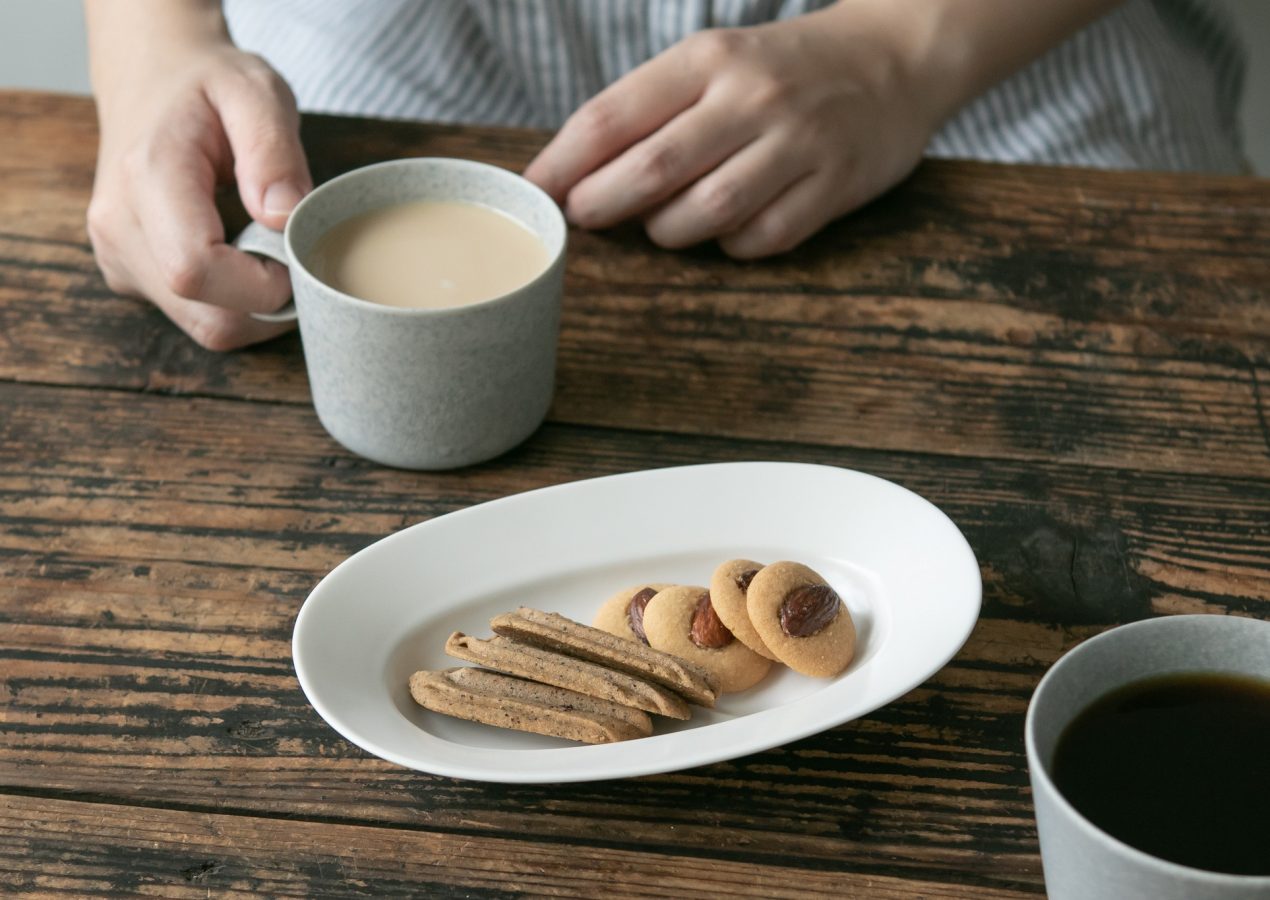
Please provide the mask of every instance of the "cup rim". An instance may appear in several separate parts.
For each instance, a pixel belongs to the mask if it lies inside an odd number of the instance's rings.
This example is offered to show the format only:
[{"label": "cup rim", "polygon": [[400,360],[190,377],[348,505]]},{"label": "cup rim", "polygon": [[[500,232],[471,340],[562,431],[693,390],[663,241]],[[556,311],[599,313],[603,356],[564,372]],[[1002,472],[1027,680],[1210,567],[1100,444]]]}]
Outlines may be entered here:
[{"label": "cup rim", "polygon": [[[452,157],[421,157],[400,158],[364,165],[342,173],[313,188],[291,211],[283,231],[283,241],[290,270],[327,292],[338,301],[381,314],[411,318],[431,318],[470,314],[475,310],[513,302],[524,293],[536,288],[551,277],[565,256],[568,243],[568,226],[556,201],[538,186],[518,173],[500,166],[475,160]],[[478,301],[443,307],[400,307],[377,303],[347,293],[324,282],[310,271],[305,263],[294,251],[292,244],[292,226],[304,208],[328,187],[338,183],[365,177],[373,171],[392,168],[413,168],[427,166],[492,172],[494,177],[513,179],[536,194],[550,206],[561,228],[562,235],[559,246],[541,272],[531,280],[507,292]]]},{"label": "cup rim", "polygon": [[[1236,620],[1252,624],[1237,627],[1265,627],[1270,635],[1270,622],[1249,617],[1219,614],[1180,614],[1155,617],[1112,627],[1082,642],[1068,651],[1052,665],[1038,683],[1030,699],[1025,719],[1025,752],[1031,777],[1043,783],[1058,803],[1087,835],[1110,843],[1137,863],[1153,868],[1166,877],[1184,877],[1193,882],[1203,882],[1213,886],[1234,887],[1270,887],[1270,875],[1252,875],[1220,872],[1193,867],[1154,856],[1127,843],[1094,824],[1070,803],[1051,778],[1047,766],[1042,763],[1036,743],[1035,722],[1037,699],[1047,687],[1063,676],[1063,670],[1074,664],[1069,661],[1085,652],[1082,648],[1107,640],[1120,640],[1129,631],[1169,630],[1184,622]],[[1035,790],[1033,790],[1033,803],[1035,815]],[[1179,669],[1175,671],[1195,671],[1191,669]]]}]

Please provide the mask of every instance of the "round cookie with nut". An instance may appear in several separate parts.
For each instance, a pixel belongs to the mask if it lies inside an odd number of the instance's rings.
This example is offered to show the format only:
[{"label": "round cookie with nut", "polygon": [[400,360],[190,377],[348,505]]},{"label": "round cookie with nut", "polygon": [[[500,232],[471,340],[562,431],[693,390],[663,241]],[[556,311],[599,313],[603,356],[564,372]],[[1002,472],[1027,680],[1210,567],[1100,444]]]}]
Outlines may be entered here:
[{"label": "round cookie with nut", "polygon": [[856,640],[855,626],[845,604],[825,579],[807,566],[794,562],[782,561],[765,566],[751,580],[747,594],[747,608],[751,622],[766,645],[781,661],[799,673],[815,677],[831,677],[843,671],[853,658]]},{"label": "round cookie with nut", "polygon": [[767,674],[772,662],[749,649],[745,644],[737,640],[715,613],[708,589],[697,586],[674,586],[658,592],[645,606],[642,623],[650,645],[657,650],[674,655],[703,667],[718,679],[720,692],[738,692],[753,686]]},{"label": "round cookie with nut", "polygon": [[763,568],[763,564],[746,559],[733,559],[723,563],[715,569],[710,584],[710,596],[715,613],[736,638],[756,653],[774,661],[776,657],[766,646],[750,621],[747,606],[747,593],[750,582],[759,570]]},{"label": "round cookie with nut", "polygon": [[656,593],[673,585],[665,583],[650,583],[627,588],[612,596],[600,607],[592,623],[594,627],[619,637],[645,644],[649,643],[644,631],[643,614],[648,603]]}]

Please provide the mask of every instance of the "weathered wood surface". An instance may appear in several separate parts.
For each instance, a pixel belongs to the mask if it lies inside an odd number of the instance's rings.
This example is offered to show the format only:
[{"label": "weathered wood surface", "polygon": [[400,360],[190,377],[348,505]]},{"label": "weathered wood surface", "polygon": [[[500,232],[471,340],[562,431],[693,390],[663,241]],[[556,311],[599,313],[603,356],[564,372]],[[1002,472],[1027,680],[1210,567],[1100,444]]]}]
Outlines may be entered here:
[{"label": "weathered wood surface", "polygon": [[58,871],[19,871],[0,867],[0,887],[37,896],[81,898],[126,889],[138,895],[201,898],[211,895],[233,897],[441,896],[455,891],[468,898],[539,896],[587,898],[682,898],[686,900],[716,900],[720,897],[796,899],[813,894],[899,900],[917,895],[936,900],[1001,900],[1030,896],[1016,891],[853,873],[831,872],[737,859],[711,860],[672,852],[660,857],[613,848],[559,843],[537,843],[482,835],[377,829],[344,824],[149,809],[93,803],[42,801],[13,796],[0,798],[0,842],[23,847],[36,859],[59,859]]},{"label": "weathered wood surface", "polygon": [[[1070,173],[1060,169],[1012,169],[963,163],[931,163],[901,189],[781,261],[739,265],[710,250],[668,255],[632,233],[572,234],[554,421],[856,447],[1236,475],[1270,475],[1270,362],[1265,345],[1270,329],[1270,181],[1116,173]],[[214,356],[196,349],[156,312],[110,295],[97,275],[82,228],[94,151],[86,103],[17,95],[2,150],[9,187],[0,201],[0,328],[6,339],[0,377],[307,403],[307,385],[295,338],[250,353]],[[408,154],[462,155],[518,167],[543,140],[533,133],[319,119],[308,122],[307,142],[318,178],[364,163]]]},{"label": "weathered wood surface", "polygon": [[[1270,460],[1265,393],[1270,371],[1270,189],[1265,181],[930,164],[900,191],[783,262],[736,266],[709,252],[660,254],[635,234],[574,235],[558,397],[548,426],[504,459],[446,475],[385,470],[351,456],[326,437],[312,414],[296,339],[229,356],[201,353],[144,305],[108,294],[81,232],[94,151],[90,107],[68,98],[3,93],[0,105],[0,666],[0,889],[53,897],[117,893],[473,896],[810,895],[1006,897],[1042,890],[1022,743],[1022,716],[1035,681],[1062,652],[1108,625],[1159,614],[1207,610],[1270,618]],[[501,495],[575,479],[657,466],[757,458],[827,463],[871,471],[927,495],[963,528],[984,569],[985,615],[961,654],[927,683],[865,719],[763,754],[674,774],[595,784],[502,787],[425,776],[373,759],[342,740],[308,707],[291,670],[288,638],[297,609],[317,579],[347,555],[399,527]],[[307,123],[310,152],[322,174],[406,153],[462,155],[515,165],[529,158],[540,134],[314,118]]]}]

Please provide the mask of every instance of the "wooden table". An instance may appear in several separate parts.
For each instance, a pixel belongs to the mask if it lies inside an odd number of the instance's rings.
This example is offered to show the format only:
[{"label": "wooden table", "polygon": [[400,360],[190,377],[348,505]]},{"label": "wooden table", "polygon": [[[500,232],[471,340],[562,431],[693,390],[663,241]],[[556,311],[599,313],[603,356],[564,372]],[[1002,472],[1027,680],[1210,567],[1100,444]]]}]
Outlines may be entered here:
[{"label": "wooden table", "polygon": [[[0,891],[79,897],[104,894],[499,897],[538,895],[593,897],[1019,897],[1043,892],[1021,731],[1028,697],[1047,666],[1076,643],[1118,622],[1184,612],[1270,616],[1270,181],[931,162],[899,189],[780,261],[737,265],[713,250],[661,253],[636,231],[572,235],[557,395],[548,423],[522,447],[490,464],[441,475],[387,470],[346,453],[315,421],[297,337],[222,356],[201,351],[147,304],[111,295],[96,270],[83,225],[97,141],[91,104],[81,99],[0,93],[0,731]],[[385,763],[344,742],[308,705],[294,677],[288,638],[299,606],[320,577],[349,554],[405,525],[526,489],[613,473],[690,463],[754,459],[807,461],[864,470],[906,485],[940,505],[965,532],[983,568],[983,617],[958,657],[925,684],[866,718],[755,756],[669,775],[598,783],[512,787],[435,778]],[[304,137],[319,179],[370,161],[413,155],[459,155],[519,168],[545,139],[538,133],[311,117]]]}]

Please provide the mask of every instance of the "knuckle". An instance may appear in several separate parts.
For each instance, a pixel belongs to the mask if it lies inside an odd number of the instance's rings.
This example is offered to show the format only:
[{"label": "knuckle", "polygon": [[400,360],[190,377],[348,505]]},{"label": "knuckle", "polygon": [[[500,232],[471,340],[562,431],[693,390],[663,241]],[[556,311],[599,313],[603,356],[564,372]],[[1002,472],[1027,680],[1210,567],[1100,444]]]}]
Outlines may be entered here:
[{"label": "knuckle", "polygon": [[188,249],[177,249],[160,261],[160,272],[165,287],[177,296],[190,299],[198,299],[203,287],[206,275],[206,263],[199,254]]},{"label": "knuckle", "polygon": [[689,246],[689,242],[681,230],[670,227],[658,219],[654,218],[646,223],[645,231],[650,240],[660,248],[673,250]]},{"label": "knuckle", "polygon": [[789,106],[795,95],[795,85],[787,78],[773,75],[768,76],[749,88],[746,101],[747,106],[755,112],[768,113],[784,109]]},{"label": "knuckle", "polygon": [[733,222],[742,211],[744,195],[740,186],[736,181],[725,178],[716,178],[703,184],[700,190],[698,201],[707,219],[717,226]]},{"label": "knuckle", "polygon": [[114,214],[113,205],[110,201],[99,196],[94,196],[88,207],[85,218],[87,233],[95,251],[100,254],[111,245],[113,238],[113,224]]},{"label": "knuckle", "polygon": [[284,156],[286,150],[290,148],[290,141],[287,135],[276,123],[261,121],[253,124],[241,133],[240,143],[235,161],[235,173],[238,179],[242,180],[250,174],[264,169],[277,167],[277,159]]},{"label": "knuckle", "polygon": [[212,352],[224,352],[235,349],[239,344],[237,330],[226,312],[218,309],[209,309],[183,325],[183,330],[201,347]]},{"label": "knuckle", "polygon": [[746,39],[740,31],[732,29],[710,29],[693,34],[688,40],[693,57],[701,67],[707,70],[716,70],[725,66],[733,61],[742,53]]},{"label": "knuckle", "polygon": [[752,259],[780,254],[793,248],[798,242],[798,235],[794,224],[785,215],[778,213],[768,213],[738,234],[721,241],[721,247],[728,255],[738,259]]},{"label": "knuckle", "polygon": [[682,154],[675,146],[666,141],[647,141],[641,147],[636,158],[636,180],[648,187],[659,186],[674,180],[679,176],[682,165]]},{"label": "knuckle", "polygon": [[785,215],[775,214],[765,219],[762,225],[758,245],[759,255],[768,256],[783,253],[793,248],[799,242],[794,224]]},{"label": "knuckle", "polygon": [[151,169],[154,159],[148,142],[135,144],[124,151],[119,160],[120,170],[126,181],[138,181],[144,178]]},{"label": "knuckle", "polygon": [[616,103],[603,94],[591,100],[578,111],[574,121],[582,141],[606,146],[620,131],[620,110]]},{"label": "knuckle", "polygon": [[260,150],[291,145],[296,140],[294,123],[285,116],[276,114],[272,108],[266,110],[253,110],[247,115],[243,115],[239,117],[240,126],[238,130],[247,150]]},{"label": "knuckle", "polygon": [[247,53],[242,56],[242,60],[238,70],[247,87],[258,90],[265,90],[281,96],[290,96],[290,91],[285,81],[271,65],[263,58],[257,54]]},{"label": "knuckle", "polygon": [[235,119],[239,124],[238,132],[248,152],[291,147],[298,139],[298,114],[294,97],[288,85],[267,63],[255,57],[251,57],[235,70],[223,94]]},{"label": "knuckle", "polygon": [[853,158],[857,155],[852,142],[852,134],[844,123],[844,118],[838,115],[802,115],[797,122],[798,132],[804,142],[804,158],[814,158],[818,156],[824,166],[835,165],[846,171],[854,171],[860,160]]},{"label": "knuckle", "polygon": [[114,227],[115,212],[102,201],[95,199],[90,204],[86,217],[87,231],[97,265],[109,290],[117,294],[131,294],[134,290],[132,282],[124,274],[120,264]]},{"label": "knuckle", "polygon": [[135,292],[131,281],[126,278],[110,263],[99,258],[98,263],[106,285],[111,292],[120,295],[129,295]]}]

